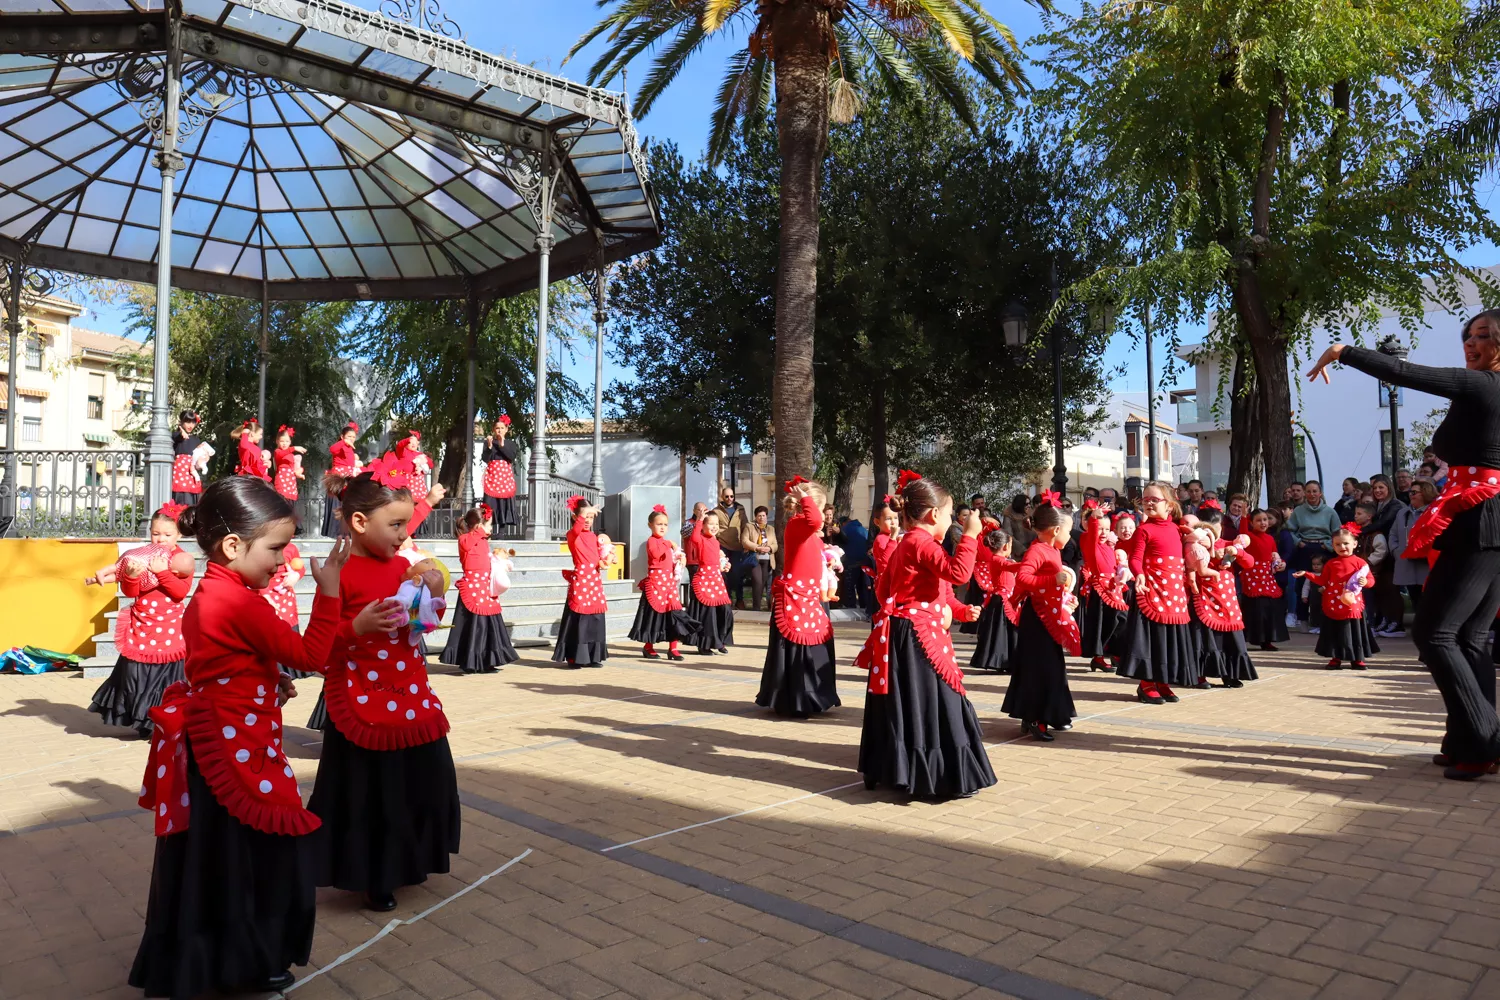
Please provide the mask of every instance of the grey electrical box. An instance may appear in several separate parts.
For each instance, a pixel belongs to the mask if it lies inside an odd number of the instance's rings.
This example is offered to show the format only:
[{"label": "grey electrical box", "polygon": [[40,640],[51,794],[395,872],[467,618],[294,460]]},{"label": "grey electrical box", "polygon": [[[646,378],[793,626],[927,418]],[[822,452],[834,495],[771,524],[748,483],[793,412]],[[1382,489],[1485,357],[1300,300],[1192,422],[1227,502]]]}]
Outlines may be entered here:
[{"label": "grey electrical box", "polygon": [[646,576],[645,541],[651,535],[648,519],[656,504],[666,507],[669,519],[668,537],[681,546],[680,527],[683,520],[683,490],[678,486],[632,486],[621,492],[605,497],[603,517],[603,529],[613,541],[624,545],[626,556],[626,571],[630,579],[640,580]]}]

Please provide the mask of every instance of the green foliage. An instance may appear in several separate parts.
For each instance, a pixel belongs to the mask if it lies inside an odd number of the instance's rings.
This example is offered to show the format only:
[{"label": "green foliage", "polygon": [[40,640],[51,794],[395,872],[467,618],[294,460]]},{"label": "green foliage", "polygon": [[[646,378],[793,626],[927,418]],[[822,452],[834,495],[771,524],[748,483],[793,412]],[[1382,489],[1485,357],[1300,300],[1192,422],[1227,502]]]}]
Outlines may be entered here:
[{"label": "green foliage", "polygon": [[[1072,224],[1067,210],[1078,182],[1072,170],[1014,131],[999,105],[976,100],[984,120],[977,134],[942,103],[873,99],[857,122],[834,128],[823,183],[815,355],[815,434],[824,474],[865,461],[872,453],[876,410],[884,400],[890,460],[943,469],[962,488],[1008,482],[1051,462],[1044,451],[1052,426],[1051,362],[1042,340],[1017,350],[1003,347],[999,317],[1012,300],[1026,304],[1037,328],[1049,302],[1049,255]],[[704,456],[741,438],[757,449],[770,441],[778,164],[775,135],[765,128],[733,141],[720,167],[685,163],[673,148],[654,150],[652,174],[662,205],[666,240],[656,253],[623,270],[613,289],[616,358],[639,373],[639,383],[611,387],[610,402],[657,444]],[[1100,421],[1106,374],[1098,363],[1105,335],[1084,332],[1080,308],[1066,312],[1064,387],[1069,438],[1081,437]],[[1069,242],[1058,257],[1061,280],[1083,278],[1107,259],[1113,245],[1098,237]],[[953,442],[935,453],[932,442]]]}]

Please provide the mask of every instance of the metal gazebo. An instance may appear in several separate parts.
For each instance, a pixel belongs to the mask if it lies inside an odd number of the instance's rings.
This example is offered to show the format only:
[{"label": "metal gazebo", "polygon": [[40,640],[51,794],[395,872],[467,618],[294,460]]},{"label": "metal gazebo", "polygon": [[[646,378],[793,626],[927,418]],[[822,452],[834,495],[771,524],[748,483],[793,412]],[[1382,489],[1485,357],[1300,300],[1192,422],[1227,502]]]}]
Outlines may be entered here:
[{"label": "metal gazebo", "polygon": [[[168,374],[171,287],[260,298],[264,367],[266,301],[279,300],[462,298],[468,303],[468,425],[472,428],[479,302],[539,287],[535,425],[530,450],[528,535],[546,537],[546,383],[548,287],[550,280],[586,274],[602,332],[604,272],[610,263],[656,246],[661,225],[624,95],[583,86],[471,47],[434,0],[382,0],[379,12],[325,0],[0,0],[0,255],[8,259],[5,286],[10,339],[9,414],[14,414],[22,294],[48,269],[156,284],[157,311],[146,484],[147,510],[168,497],[171,460]],[[7,483],[14,483],[15,417],[7,420]]]}]

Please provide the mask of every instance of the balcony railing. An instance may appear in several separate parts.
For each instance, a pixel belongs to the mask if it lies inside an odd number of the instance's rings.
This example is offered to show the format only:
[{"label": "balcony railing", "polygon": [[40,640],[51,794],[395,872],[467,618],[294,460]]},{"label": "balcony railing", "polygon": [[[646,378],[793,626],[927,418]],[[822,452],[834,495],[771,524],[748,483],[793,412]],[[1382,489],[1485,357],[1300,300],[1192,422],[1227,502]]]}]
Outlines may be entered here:
[{"label": "balcony railing", "polygon": [[0,451],[0,514],[15,517],[8,534],[17,537],[126,537],[142,535],[145,529],[145,455],[138,451],[20,449]]},{"label": "balcony railing", "polygon": [[1198,422],[1198,407],[1196,399],[1186,399],[1176,402],[1177,426],[1181,427]]}]

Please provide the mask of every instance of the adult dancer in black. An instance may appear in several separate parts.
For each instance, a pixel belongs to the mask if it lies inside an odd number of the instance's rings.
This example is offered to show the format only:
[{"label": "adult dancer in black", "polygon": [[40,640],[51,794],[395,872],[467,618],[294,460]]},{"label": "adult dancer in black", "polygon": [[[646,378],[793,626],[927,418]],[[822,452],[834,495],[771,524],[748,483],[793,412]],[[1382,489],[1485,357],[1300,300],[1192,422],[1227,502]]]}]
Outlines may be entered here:
[{"label": "adult dancer in black", "polygon": [[1337,361],[1385,381],[1451,399],[1449,411],[1433,435],[1432,450],[1451,465],[1444,495],[1426,508],[1408,535],[1407,558],[1435,549],[1437,556],[1426,583],[1411,631],[1421,658],[1431,673],[1446,705],[1447,727],[1440,753],[1433,758],[1448,779],[1471,780],[1495,771],[1500,755],[1500,722],[1495,709],[1496,669],[1487,646],[1487,634],[1500,608],[1500,432],[1500,310],[1487,310],[1470,319],[1462,329],[1465,368],[1439,368],[1416,365],[1378,352],[1341,344],[1330,345],[1309,373],[1309,379],[1328,378],[1326,367]]}]

